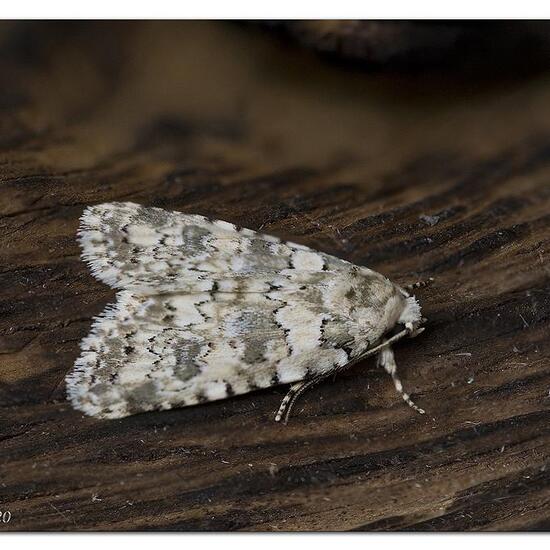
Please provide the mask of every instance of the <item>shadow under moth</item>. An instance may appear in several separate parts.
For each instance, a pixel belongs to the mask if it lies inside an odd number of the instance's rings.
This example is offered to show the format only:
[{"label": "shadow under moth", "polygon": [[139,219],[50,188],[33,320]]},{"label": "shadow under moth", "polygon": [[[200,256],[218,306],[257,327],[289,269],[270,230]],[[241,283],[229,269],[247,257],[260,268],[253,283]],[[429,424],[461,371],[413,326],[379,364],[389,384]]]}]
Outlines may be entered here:
[{"label": "shadow under moth", "polygon": [[96,278],[119,291],[115,302],[94,319],[91,332],[81,343],[82,352],[66,380],[68,397],[75,408],[99,418],[118,418],[145,411],[168,409],[213,401],[280,384],[291,384],[274,419],[287,421],[291,408],[300,394],[318,382],[371,355],[377,355],[378,363],[392,376],[396,389],[411,407],[423,414],[404,391],[398,377],[391,345],[405,336],[416,336],[423,330],[420,306],[405,288],[398,286],[379,273],[320,252],[223,221],[125,202],[100,204],[85,209],[78,234],[84,257]]}]

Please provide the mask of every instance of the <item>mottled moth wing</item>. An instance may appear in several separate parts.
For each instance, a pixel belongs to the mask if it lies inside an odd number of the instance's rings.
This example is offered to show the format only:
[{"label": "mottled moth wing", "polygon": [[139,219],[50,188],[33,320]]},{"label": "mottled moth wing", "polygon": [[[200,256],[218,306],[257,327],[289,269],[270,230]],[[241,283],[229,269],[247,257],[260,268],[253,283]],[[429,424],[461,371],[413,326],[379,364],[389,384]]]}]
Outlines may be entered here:
[{"label": "mottled moth wing", "polygon": [[236,305],[232,295],[219,294],[217,303],[210,294],[168,294],[157,296],[136,296],[124,291],[119,294],[116,306],[97,320],[91,334],[82,344],[83,351],[71,380],[71,387],[79,389],[71,393],[72,403],[89,414],[113,418],[154,409],[165,409],[219,399],[280,383],[292,382],[305,378],[308,374],[331,369],[335,364],[342,365],[348,361],[347,353],[328,342],[321,342],[320,324],[313,313],[301,320],[306,329],[301,335],[301,344],[293,350],[290,336],[277,321],[273,303],[257,294],[248,296]]},{"label": "mottled moth wing", "polygon": [[229,289],[223,288],[219,290],[233,290],[241,279],[248,283],[265,275],[267,279],[284,270],[313,272],[326,271],[336,272],[351,266],[347,262],[294,243],[284,243],[276,237],[257,233],[221,220],[210,220],[202,216],[171,212],[157,208],[150,208],[127,202],[102,204],[87,208],[82,217],[79,235],[83,250],[82,256],[89,264],[94,275],[113,288],[132,290],[140,294],[158,294],[162,292],[199,292],[216,288],[218,279],[232,279],[235,284]]},{"label": "mottled moth wing", "polygon": [[[68,393],[75,407],[89,414],[111,419],[154,409],[165,409],[219,399],[260,388],[321,376],[343,366],[380,338],[386,327],[380,321],[380,309],[396,290],[384,276],[328,255],[224,222],[127,203],[109,203],[88,208],[82,218],[80,236],[84,258],[88,261],[95,276],[115,288],[123,289],[117,296],[117,302],[95,320],[91,334],[82,341],[82,353],[67,381]],[[358,322],[355,310],[363,301],[364,305]]]}]

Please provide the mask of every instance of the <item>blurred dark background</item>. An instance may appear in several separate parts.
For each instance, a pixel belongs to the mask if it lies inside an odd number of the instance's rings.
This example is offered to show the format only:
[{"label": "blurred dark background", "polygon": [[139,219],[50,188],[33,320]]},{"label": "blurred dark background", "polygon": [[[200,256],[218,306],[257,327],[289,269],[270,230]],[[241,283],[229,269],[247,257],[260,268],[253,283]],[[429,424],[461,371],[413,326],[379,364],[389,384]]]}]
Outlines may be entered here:
[{"label": "blurred dark background", "polygon": [[4,81],[0,93],[0,142],[8,145],[31,137],[36,140],[61,132],[70,144],[65,154],[57,136],[49,160],[77,167],[130,147],[174,149],[204,145],[212,155],[219,144],[226,159],[246,157],[251,170],[256,162],[273,167],[354,165],[354,171],[364,164],[371,176],[391,165],[426,152],[431,155],[444,149],[490,151],[538,131],[546,132],[550,24],[546,22],[408,22],[404,21],[208,22],[179,21],[69,22],[4,22],[0,28],[0,64]]}]

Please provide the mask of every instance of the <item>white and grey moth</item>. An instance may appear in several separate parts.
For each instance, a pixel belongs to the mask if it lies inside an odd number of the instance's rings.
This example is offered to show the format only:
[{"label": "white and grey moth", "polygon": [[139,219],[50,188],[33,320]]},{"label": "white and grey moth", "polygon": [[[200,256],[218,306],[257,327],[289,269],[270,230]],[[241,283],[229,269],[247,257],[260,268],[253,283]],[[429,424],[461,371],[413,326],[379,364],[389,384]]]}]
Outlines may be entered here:
[{"label": "white and grey moth", "polygon": [[223,221],[124,202],[99,204],[85,209],[78,234],[84,257],[95,277],[119,291],[116,301],[95,318],[91,332],[81,343],[82,352],[66,380],[68,396],[74,407],[90,415],[105,418],[118,418],[145,411],[168,409],[221,399],[280,384],[291,384],[274,420],[286,420],[296,398],[310,386],[375,353],[379,363],[392,377],[397,390],[411,407],[422,413],[404,392],[399,380],[391,344],[404,337],[417,335],[423,330],[420,306],[412,295],[377,272],[311,249]]}]

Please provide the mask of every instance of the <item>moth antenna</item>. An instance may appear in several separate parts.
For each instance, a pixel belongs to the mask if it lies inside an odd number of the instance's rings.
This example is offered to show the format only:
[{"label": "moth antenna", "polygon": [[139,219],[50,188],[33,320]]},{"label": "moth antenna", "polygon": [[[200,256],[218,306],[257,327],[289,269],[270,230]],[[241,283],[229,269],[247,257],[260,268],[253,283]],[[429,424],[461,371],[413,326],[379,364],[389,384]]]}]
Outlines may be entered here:
[{"label": "moth antenna", "polygon": [[426,280],[422,281],[418,281],[414,283],[405,285],[403,288],[409,291],[419,288],[425,287],[431,285],[434,281],[434,277],[430,277]]},{"label": "moth antenna", "polygon": [[278,410],[275,416],[275,421],[277,422],[281,421],[282,418],[288,408],[288,406],[293,397],[294,393],[291,386],[291,388],[282,400]]},{"label": "moth antenna", "polygon": [[403,391],[403,386],[397,374],[397,367],[393,351],[390,347],[386,347],[378,354],[378,364],[383,367],[392,378],[396,390],[407,404],[416,411],[421,414],[425,414],[425,411],[415,404],[407,393]]},{"label": "moth antenna", "polygon": [[299,382],[291,385],[289,390],[283,399],[277,412],[275,417],[275,421],[278,422],[282,420],[285,425],[287,424],[292,408],[299,397],[308,389],[319,382],[321,378],[315,378],[308,381]]}]

